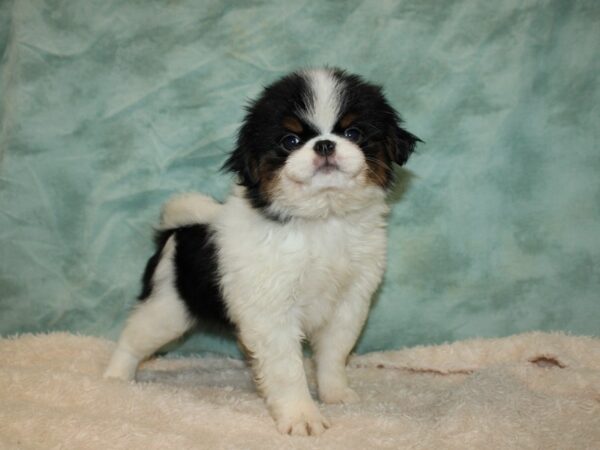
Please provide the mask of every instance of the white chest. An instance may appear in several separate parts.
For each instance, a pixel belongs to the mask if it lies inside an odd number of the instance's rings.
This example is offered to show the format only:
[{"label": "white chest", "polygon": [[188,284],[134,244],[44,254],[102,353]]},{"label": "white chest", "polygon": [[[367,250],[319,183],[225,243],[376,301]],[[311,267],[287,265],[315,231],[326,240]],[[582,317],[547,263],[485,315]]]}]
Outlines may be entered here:
[{"label": "white chest", "polygon": [[220,265],[223,291],[232,317],[258,311],[268,311],[269,315],[282,316],[290,312],[300,318],[306,333],[316,327],[331,314],[337,303],[342,301],[356,279],[366,275],[380,279],[385,259],[385,229],[381,215],[348,219],[332,218],[320,221],[282,224],[270,222],[261,217],[231,208],[217,225],[217,237],[220,249]]}]

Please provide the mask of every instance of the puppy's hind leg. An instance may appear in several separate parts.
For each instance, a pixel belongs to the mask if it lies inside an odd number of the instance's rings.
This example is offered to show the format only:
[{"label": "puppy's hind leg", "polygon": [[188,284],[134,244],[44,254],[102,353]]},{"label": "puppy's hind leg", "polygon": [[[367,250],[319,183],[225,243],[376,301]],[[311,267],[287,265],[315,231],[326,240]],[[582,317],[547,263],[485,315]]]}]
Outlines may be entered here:
[{"label": "puppy's hind leg", "polygon": [[109,364],[104,374],[105,378],[117,378],[125,380],[130,380],[134,379],[137,368],[140,362],[168,343],[178,338],[191,328],[192,323],[183,303],[177,296],[160,292],[158,295],[152,296],[139,305],[130,316],[118,342]]},{"label": "puppy's hind leg", "polygon": [[162,251],[161,258],[156,268],[153,278],[154,284],[150,295],[139,304],[131,314],[121,335],[115,350],[104,374],[105,378],[116,378],[126,380],[133,380],[139,363],[146,358],[168,343],[178,338],[191,328],[194,323],[188,312],[184,303],[178,295],[174,284],[173,263],[172,258],[174,251],[173,237],[166,242]]}]

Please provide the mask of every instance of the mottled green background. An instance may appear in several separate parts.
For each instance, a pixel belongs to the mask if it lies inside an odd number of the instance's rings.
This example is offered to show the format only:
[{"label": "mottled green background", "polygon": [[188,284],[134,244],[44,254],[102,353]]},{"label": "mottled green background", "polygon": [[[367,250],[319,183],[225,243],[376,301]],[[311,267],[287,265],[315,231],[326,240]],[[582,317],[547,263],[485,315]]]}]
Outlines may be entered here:
[{"label": "mottled green background", "polygon": [[[328,64],[346,68],[384,85],[389,98],[406,119],[408,129],[427,141],[406,167],[402,188],[394,192],[389,245],[389,268],[358,350],[364,351],[480,336],[502,336],[527,330],[564,330],[579,334],[600,334],[600,154],[599,143],[600,3],[596,1],[286,1],[84,1],[0,0],[1,99],[0,174],[0,334],[64,330],[115,338],[138,290],[138,278],[151,249],[151,235],[161,202],[175,192],[198,189],[223,199],[231,180],[217,171],[233,142],[246,100],[258,93],[262,85],[295,68]],[[235,343],[199,334],[180,347],[185,351],[220,350],[235,353]]]}]

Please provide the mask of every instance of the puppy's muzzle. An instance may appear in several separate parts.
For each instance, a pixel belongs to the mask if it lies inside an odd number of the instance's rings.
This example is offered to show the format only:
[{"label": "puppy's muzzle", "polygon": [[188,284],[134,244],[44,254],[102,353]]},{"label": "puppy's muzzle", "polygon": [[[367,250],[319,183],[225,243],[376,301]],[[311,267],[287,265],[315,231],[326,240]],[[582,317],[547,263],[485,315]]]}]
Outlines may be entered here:
[{"label": "puppy's muzzle", "polygon": [[333,155],[336,146],[335,142],[328,140],[318,140],[314,145],[314,150],[317,154],[321,156],[326,157]]}]

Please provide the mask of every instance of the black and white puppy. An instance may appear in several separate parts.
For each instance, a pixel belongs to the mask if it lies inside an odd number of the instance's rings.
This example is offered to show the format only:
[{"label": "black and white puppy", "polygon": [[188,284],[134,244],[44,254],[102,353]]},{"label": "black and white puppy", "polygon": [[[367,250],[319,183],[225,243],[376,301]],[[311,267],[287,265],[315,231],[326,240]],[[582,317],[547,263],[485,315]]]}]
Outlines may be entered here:
[{"label": "black and white puppy", "polygon": [[400,118],[384,97],[380,88],[336,68],[294,72],[267,87],[259,98],[250,105],[238,137],[237,146],[223,166],[238,176],[238,183],[224,205],[200,194],[185,194],[166,203],[157,240],[157,250],[147,264],[140,301],[129,318],[104,376],[132,380],[139,363],[169,341],[176,339],[202,319],[215,319],[234,326],[242,345],[252,359],[256,380],[280,432],[301,435],[322,433],[329,425],[310,396],[303,366],[302,342],[307,339],[313,347],[319,396],[324,403],[355,402],[359,397],[348,385],[344,366],[366,320],[372,296],[383,276],[386,256],[386,194],[393,180],[393,163],[404,165],[419,139],[402,128]]}]

